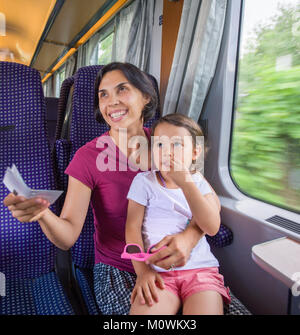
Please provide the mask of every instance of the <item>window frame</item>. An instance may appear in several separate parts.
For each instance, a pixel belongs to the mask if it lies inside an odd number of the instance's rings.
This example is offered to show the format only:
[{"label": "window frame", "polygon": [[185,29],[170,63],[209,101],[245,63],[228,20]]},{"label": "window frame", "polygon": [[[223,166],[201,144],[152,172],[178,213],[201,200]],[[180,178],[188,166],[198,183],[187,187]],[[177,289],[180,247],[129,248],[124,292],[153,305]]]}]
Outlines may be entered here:
[{"label": "window frame", "polygon": [[[99,47],[102,41],[110,35],[114,33],[115,31],[114,17],[112,20],[108,22],[105,26],[100,28],[101,29],[96,32],[99,36],[99,38],[97,43],[92,53],[92,54],[96,53],[97,55],[97,65],[103,65],[98,62],[99,60],[98,55],[99,51]],[[113,50],[112,51],[112,57],[113,55]],[[111,47],[113,48],[113,46]],[[88,44],[88,41],[87,42]]]},{"label": "window frame", "polygon": [[[211,183],[220,197],[222,208],[226,209],[243,219],[245,216],[254,223],[262,224],[266,227],[271,228],[274,233],[284,233],[284,236],[288,236],[300,241],[300,235],[288,230],[275,225],[266,221],[270,216],[278,215],[293,221],[300,223],[300,215],[289,209],[285,209],[278,206],[253,197],[240,190],[232,178],[230,168],[230,157],[231,153],[236,101],[239,55],[242,32],[242,27],[244,8],[244,0],[229,0],[221,49],[215,76],[213,80],[201,114],[200,120],[208,119],[208,132],[209,152],[205,164],[205,176]],[[257,212],[253,214],[253,208],[257,208]]]},{"label": "window frame", "polygon": [[55,83],[55,90],[54,95],[55,97],[59,97],[60,95],[60,89],[63,81],[66,79],[64,74],[64,77],[62,81],[60,81],[61,74],[64,72],[65,74],[65,69],[66,65],[65,64],[59,68],[56,73],[54,77]]},{"label": "window frame", "polygon": [[236,188],[243,194],[249,198],[257,200],[266,204],[272,205],[279,208],[298,214],[300,214],[300,211],[295,210],[291,208],[280,205],[271,201],[269,201],[256,197],[245,190],[239,186],[237,182],[234,178],[232,174],[231,167],[231,161],[233,145],[234,130],[235,124],[235,119],[237,107],[238,84],[238,77],[240,66],[240,53],[242,40],[243,30],[243,23],[245,11],[245,0],[242,0],[240,16],[239,30],[239,34],[237,47],[236,68],[235,83],[233,97],[232,115],[231,124],[230,142],[229,146],[228,163],[229,171],[231,179]]}]

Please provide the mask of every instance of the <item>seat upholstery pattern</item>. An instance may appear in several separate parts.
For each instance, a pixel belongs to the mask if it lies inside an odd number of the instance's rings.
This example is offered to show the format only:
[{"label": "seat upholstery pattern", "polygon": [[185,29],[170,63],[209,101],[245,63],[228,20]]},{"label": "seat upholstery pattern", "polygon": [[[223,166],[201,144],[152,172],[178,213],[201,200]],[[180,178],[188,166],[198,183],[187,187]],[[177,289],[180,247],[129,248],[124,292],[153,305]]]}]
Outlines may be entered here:
[{"label": "seat upholstery pattern", "polygon": [[218,232],[217,235],[213,236],[213,237],[206,235],[206,238],[209,244],[213,246],[218,248],[222,248],[231,244],[233,240],[233,234],[231,230],[223,224],[221,224]]},{"label": "seat upholstery pattern", "polygon": [[32,279],[22,279],[18,280],[16,279],[12,281],[6,281],[5,293],[5,297],[0,297],[0,315],[36,315],[36,310],[34,300],[32,292]]},{"label": "seat upholstery pattern", "polygon": [[76,277],[80,286],[81,291],[87,306],[88,312],[91,315],[98,315],[100,312],[97,304],[94,297],[94,285],[92,273],[90,269],[81,268],[77,267],[75,271],[76,271]]},{"label": "seat upholstery pattern", "polygon": [[[6,129],[0,132],[0,178],[3,178],[6,168],[15,164],[23,177],[25,182],[30,188],[39,189],[56,189],[50,154],[50,145],[47,137],[46,120],[46,111],[40,75],[38,71],[21,64],[5,62],[0,62],[0,129]],[[40,312],[37,304],[43,296],[46,308],[42,314],[52,313],[63,314],[71,314],[72,310],[64,294],[54,271],[54,265],[56,249],[43,233],[38,222],[21,223],[11,215],[10,211],[5,207],[2,200],[9,192],[1,182],[0,185],[0,271],[5,275],[5,296],[0,296],[0,314],[36,314]],[[50,206],[51,210],[57,213],[57,206]],[[58,298],[51,300],[48,296]],[[40,288],[36,285],[41,282]]]},{"label": "seat upholstery pattern", "polygon": [[55,273],[52,272],[37,278],[33,281],[33,295],[35,303],[36,309],[38,315],[73,315],[74,312],[66,296],[62,286],[59,281]]},{"label": "seat upholstery pattern", "polygon": [[[50,148],[46,133],[46,124],[45,105],[39,72],[22,65],[0,61],[0,126],[14,126],[11,130],[0,133],[0,177],[3,178],[6,168],[15,164],[29,187],[37,189],[56,189],[50,156]],[[55,248],[45,236],[38,223],[21,223],[15,219],[1,201],[0,206],[0,270],[9,278],[31,278],[50,271],[54,268],[54,256]],[[0,182],[0,198],[2,199],[9,193],[4,184]]]},{"label": "seat upholstery pattern", "polygon": [[[54,151],[53,149],[52,155],[54,163],[54,172],[58,189],[67,191],[68,180],[68,176],[64,173],[64,171],[69,162],[70,156],[71,146],[71,142],[65,139],[55,140]],[[60,212],[63,206],[66,194],[66,192],[64,192],[60,197],[57,202],[57,204],[60,210]]]},{"label": "seat upholstery pattern", "polygon": [[74,313],[72,308],[63,290],[63,289],[54,272],[51,272],[34,279],[17,279],[8,281],[6,287],[6,296],[1,298],[0,299],[0,315],[6,314],[7,315],[73,315]]}]

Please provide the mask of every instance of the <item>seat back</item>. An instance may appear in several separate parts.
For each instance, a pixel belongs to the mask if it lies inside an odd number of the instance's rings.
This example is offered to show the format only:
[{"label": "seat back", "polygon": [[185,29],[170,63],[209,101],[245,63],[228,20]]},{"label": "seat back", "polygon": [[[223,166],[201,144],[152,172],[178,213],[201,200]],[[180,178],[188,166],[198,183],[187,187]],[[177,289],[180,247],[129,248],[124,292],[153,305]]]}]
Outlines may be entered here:
[{"label": "seat back", "polygon": [[[39,72],[27,66],[15,63],[0,62],[0,126],[1,130],[0,135],[0,177],[2,181],[7,167],[15,164],[29,187],[35,189],[55,189],[55,185],[50,153],[50,147],[46,130],[46,111],[40,76]],[[9,193],[4,184],[0,182],[0,271],[8,278],[34,278],[54,269],[55,247],[46,237],[37,222],[27,223],[21,223],[13,217],[10,212],[3,204],[3,198]],[[55,207],[51,206],[52,211],[56,211]]]}]

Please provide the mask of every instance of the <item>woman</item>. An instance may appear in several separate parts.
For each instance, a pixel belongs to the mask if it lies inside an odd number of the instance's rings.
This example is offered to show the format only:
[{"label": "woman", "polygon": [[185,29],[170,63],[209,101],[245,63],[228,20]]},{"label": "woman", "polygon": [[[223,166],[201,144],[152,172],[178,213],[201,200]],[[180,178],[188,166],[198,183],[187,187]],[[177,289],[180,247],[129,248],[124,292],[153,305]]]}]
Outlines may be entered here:
[{"label": "woman", "polygon": [[[148,153],[150,154],[150,130],[143,127],[143,123],[153,117],[157,103],[157,97],[152,85],[147,76],[133,65],[121,63],[111,63],[101,69],[97,76],[95,88],[96,121],[105,122],[111,127],[108,132],[86,144],[78,150],[65,172],[69,175],[68,188],[63,208],[59,217],[50,211],[48,202],[40,198],[28,199],[10,194],[4,199],[4,204],[20,222],[27,222],[38,221],[43,231],[49,240],[59,248],[66,250],[70,249],[75,243],[79,236],[84,223],[90,201],[93,208],[95,229],[95,254],[94,283],[96,299],[102,314],[128,314],[130,307],[130,297],[136,278],[131,262],[120,257],[125,244],[125,226],[128,201],[126,197],[132,180],[140,170],[132,168],[139,161],[126,159],[130,157],[135,158],[142,148],[123,145],[126,138],[128,144],[131,139],[137,136],[144,138],[149,147]],[[166,257],[163,261],[158,253],[149,258],[149,262],[166,269],[185,264],[193,247],[197,244],[202,234],[196,224],[190,224],[185,232],[172,236],[168,236],[159,243],[168,247],[163,252]],[[112,157],[107,150],[107,146],[115,149],[113,157],[116,169],[102,169]],[[102,160],[103,153],[106,158]]]}]

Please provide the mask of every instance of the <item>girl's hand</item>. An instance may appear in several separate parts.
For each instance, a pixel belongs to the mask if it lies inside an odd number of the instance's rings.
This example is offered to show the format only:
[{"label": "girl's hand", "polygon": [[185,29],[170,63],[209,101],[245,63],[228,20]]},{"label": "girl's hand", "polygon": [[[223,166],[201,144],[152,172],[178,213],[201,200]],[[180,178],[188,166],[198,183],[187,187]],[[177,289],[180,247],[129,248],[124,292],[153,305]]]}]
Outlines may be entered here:
[{"label": "girl's hand", "polygon": [[41,218],[46,210],[50,205],[48,201],[41,198],[37,198],[27,199],[22,196],[15,196],[12,192],[5,197],[3,202],[6,207],[10,210],[13,217],[17,219],[21,222],[31,222],[36,221]]},{"label": "girl's hand", "polygon": [[158,302],[157,287],[164,290],[164,284],[163,280],[159,274],[154,270],[149,267],[144,271],[140,274],[137,275],[136,283],[131,295],[131,299],[130,301],[132,305],[135,299],[139,299],[141,304],[143,305],[147,303],[150,306],[152,306],[154,302]]},{"label": "girl's hand", "polygon": [[182,186],[186,183],[184,182],[193,181],[189,169],[185,166],[183,162],[177,161],[173,159],[175,158],[171,158],[170,161],[170,171],[165,172],[168,177],[179,187],[182,188]]}]

